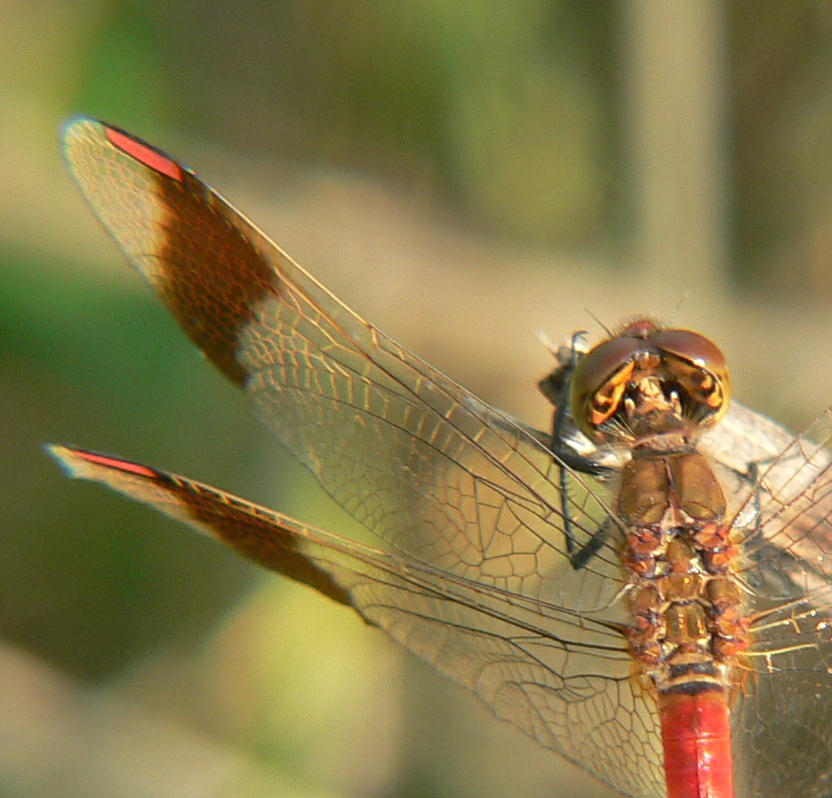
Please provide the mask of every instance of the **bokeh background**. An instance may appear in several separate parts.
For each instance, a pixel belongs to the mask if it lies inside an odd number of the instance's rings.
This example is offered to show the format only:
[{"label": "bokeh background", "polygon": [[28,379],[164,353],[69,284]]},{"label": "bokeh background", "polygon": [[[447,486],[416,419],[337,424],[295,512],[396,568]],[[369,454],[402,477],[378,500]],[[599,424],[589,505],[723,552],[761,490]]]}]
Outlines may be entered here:
[{"label": "bokeh background", "polygon": [[542,428],[548,424],[546,404],[533,385],[552,363],[535,334],[541,329],[554,340],[646,311],[719,340],[732,364],[736,396],[796,429],[808,423],[832,398],[832,12],[826,2],[757,3],[573,2],[275,0],[271,2],[0,1],[0,716],[0,796],[178,796],[571,796],[610,793],[515,731],[341,608],[252,567],[172,523],[95,487],[66,481],[39,448],[44,441],[62,441],[118,453],[204,479],[337,531],[342,521],[311,480],[252,420],[241,397],[200,359],[101,232],[61,164],[57,138],[60,122],[74,112],[100,116],[155,142],[193,167],[357,310],[488,400]]}]

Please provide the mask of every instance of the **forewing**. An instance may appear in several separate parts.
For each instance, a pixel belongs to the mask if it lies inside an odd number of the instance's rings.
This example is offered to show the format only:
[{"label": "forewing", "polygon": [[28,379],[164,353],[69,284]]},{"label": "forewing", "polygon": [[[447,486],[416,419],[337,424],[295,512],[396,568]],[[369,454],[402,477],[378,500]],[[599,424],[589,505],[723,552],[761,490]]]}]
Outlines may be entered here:
[{"label": "forewing", "polygon": [[[527,431],[482,402],[352,312],[205,184],[165,155],[121,131],[84,118],[68,125],[64,136],[66,158],[90,205],[137,269],[148,279],[190,337],[229,378],[248,391],[260,414],[338,502],[397,550],[460,577],[584,610],[599,610],[612,602],[619,588],[620,564],[615,545],[615,527],[598,495],[599,485],[573,474],[568,504],[576,549],[595,539],[598,551],[578,573],[567,562],[558,468],[549,452]],[[610,533],[596,536],[605,521]]]}]

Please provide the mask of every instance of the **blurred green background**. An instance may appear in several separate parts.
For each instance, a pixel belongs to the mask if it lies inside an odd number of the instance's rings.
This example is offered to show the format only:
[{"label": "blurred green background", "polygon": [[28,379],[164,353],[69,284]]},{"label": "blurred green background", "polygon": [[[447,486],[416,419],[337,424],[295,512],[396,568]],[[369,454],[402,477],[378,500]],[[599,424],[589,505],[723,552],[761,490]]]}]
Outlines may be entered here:
[{"label": "blurred green background", "polygon": [[734,365],[735,395],[794,428],[807,423],[832,397],[832,102],[832,15],[827,3],[730,3],[436,2],[105,2],[0,3],[0,261],[0,559],[0,796],[557,796],[608,794],[585,775],[530,742],[339,607],[238,561],[224,551],[101,489],[65,480],[38,447],[49,440],[106,450],[192,475],[338,531],[341,521],[310,479],[252,420],[241,397],[201,360],[103,235],[62,166],[57,143],[59,123],[74,112],[100,116],[157,144],[194,168],[358,311],[490,401],[541,427],[548,425],[546,405],[533,386],[552,363],[534,335],[541,329],[558,342],[578,327],[593,330],[645,311],[714,336]]}]

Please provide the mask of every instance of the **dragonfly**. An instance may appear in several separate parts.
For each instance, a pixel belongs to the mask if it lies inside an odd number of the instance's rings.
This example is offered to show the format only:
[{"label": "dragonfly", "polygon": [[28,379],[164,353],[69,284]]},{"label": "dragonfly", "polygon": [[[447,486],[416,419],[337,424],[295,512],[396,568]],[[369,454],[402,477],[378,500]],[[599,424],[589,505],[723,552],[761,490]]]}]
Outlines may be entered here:
[{"label": "dragonfly", "polygon": [[108,454],[62,445],[48,447],[70,475],[102,483],[186,523],[254,561],[348,607],[485,702],[492,712],[626,796],[644,798],[829,796],[832,792],[832,488],[832,408],[798,436],[731,399],[728,370],[720,350],[705,337],[644,318],[631,321],[590,349],[575,335],[538,386],[553,404],[551,429],[537,430],[480,399],[352,311],[215,191],[169,155],[118,128],[87,117],[69,120],[62,135],[66,163],[94,213],[193,341],[223,374],[248,394],[257,413],[336,501],[375,536],[376,546],[356,542],[184,476]]}]

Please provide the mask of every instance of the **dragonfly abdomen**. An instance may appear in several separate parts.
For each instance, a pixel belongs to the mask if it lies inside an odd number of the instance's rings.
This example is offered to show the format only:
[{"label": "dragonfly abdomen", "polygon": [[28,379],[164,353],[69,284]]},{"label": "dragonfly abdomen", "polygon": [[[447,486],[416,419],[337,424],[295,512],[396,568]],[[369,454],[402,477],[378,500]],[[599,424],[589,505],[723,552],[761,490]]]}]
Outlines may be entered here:
[{"label": "dragonfly abdomen", "polygon": [[650,688],[655,690],[661,721],[668,794],[674,798],[732,797],[731,750],[728,696],[731,692],[737,658],[747,645],[747,625],[743,619],[740,591],[732,575],[738,554],[724,521],[725,501],[723,492],[705,457],[691,450],[661,454],[636,448],[632,459],[623,470],[617,510],[628,527],[623,558],[630,579],[629,601],[633,622],[629,635],[630,650]]}]

